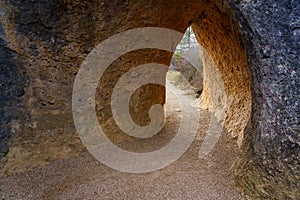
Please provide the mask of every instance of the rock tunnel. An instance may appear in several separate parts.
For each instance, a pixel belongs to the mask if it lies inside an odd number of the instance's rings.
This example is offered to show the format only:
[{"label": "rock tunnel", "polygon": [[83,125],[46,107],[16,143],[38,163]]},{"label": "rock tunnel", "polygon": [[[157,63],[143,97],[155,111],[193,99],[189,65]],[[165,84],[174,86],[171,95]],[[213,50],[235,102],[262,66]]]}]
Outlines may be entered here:
[{"label": "rock tunnel", "polygon": [[[299,154],[300,149],[299,126],[299,22],[299,2],[295,1],[221,1],[199,0],[177,1],[170,0],[162,1],[137,1],[133,0],[95,1],[46,1],[8,1],[0,1],[1,111],[1,150],[5,171],[11,172],[70,156],[84,149],[76,133],[72,116],[72,94],[74,81],[81,63],[96,45],[113,35],[130,29],[146,27],[160,27],[175,30],[183,33],[187,27],[191,26],[202,49],[201,54],[204,64],[204,87],[201,106],[215,113],[218,118],[219,111],[226,112],[225,127],[239,145],[241,153],[232,170],[238,188],[246,197],[254,199],[296,199],[300,197],[299,190],[300,171]],[[172,56],[170,52],[152,49],[140,49],[126,54],[114,61],[99,82],[96,97],[96,110],[101,124],[110,132],[109,137],[114,142],[131,138],[125,134],[114,134],[120,131],[114,121],[110,105],[112,91],[118,79],[127,71],[138,65],[152,62],[168,64]],[[165,87],[149,84],[138,89],[130,100],[130,114],[136,123],[142,125],[149,123],[148,110],[153,103],[165,104]],[[220,97],[216,103],[210,100],[215,96]],[[224,90],[220,90],[220,78],[224,85]],[[227,100],[226,107],[223,102],[225,96]],[[220,72],[220,77],[215,74],[216,70]],[[27,143],[29,137],[33,142]]]}]

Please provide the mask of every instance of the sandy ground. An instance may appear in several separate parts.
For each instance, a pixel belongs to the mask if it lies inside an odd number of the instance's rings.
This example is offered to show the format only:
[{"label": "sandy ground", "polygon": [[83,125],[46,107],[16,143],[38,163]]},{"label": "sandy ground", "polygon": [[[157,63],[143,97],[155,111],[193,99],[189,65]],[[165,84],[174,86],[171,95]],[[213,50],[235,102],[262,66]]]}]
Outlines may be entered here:
[{"label": "sandy ground", "polygon": [[[165,168],[154,172],[139,174],[133,174],[121,172],[110,168],[96,160],[88,151],[63,160],[55,161],[45,166],[28,171],[0,177],[0,199],[115,199],[178,199],[221,200],[234,199],[239,200],[244,198],[234,189],[234,184],[229,176],[230,170],[238,154],[238,148],[235,140],[230,138],[229,134],[224,130],[218,142],[208,156],[203,159],[198,158],[199,150],[203,141],[210,119],[210,113],[202,110],[200,118],[200,123],[197,136],[189,149],[177,161]],[[174,95],[168,94],[167,113],[167,122],[165,128],[157,135],[149,139],[137,139],[134,141],[121,143],[117,145],[130,151],[143,152],[153,151],[160,148],[169,142],[174,136],[179,126],[181,117],[181,111]]]}]

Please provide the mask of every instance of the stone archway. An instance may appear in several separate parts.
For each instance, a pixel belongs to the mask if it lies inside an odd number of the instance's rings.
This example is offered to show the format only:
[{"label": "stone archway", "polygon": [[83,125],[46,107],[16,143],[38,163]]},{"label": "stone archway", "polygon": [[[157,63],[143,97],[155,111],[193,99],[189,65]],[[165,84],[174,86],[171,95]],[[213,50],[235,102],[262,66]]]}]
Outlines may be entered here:
[{"label": "stone archway", "polygon": [[[35,161],[39,166],[39,161],[59,159],[82,150],[73,125],[71,109],[71,98],[73,82],[80,64],[89,52],[99,43],[110,36],[122,31],[134,28],[151,26],[169,28],[182,32],[191,24],[201,45],[205,47],[212,60],[203,51],[203,56],[219,70],[225,83],[225,94],[228,98],[226,126],[239,140],[243,153],[235,168],[237,184],[245,194],[253,198],[299,198],[298,188],[299,172],[299,90],[298,48],[299,42],[298,12],[299,8],[297,1],[281,2],[217,1],[196,1],[97,1],[92,2],[80,1],[58,1],[29,2],[1,1],[0,31],[1,63],[3,70],[3,88],[1,96],[5,96],[1,102],[1,128],[4,135],[13,135],[13,141],[26,146],[26,138],[34,138],[35,143],[30,144],[34,148],[42,149],[44,155],[50,155],[42,158],[38,155],[28,156],[25,151],[23,162],[29,166]],[[157,61],[167,64],[171,55],[162,51],[148,50],[133,52],[115,61],[114,65],[124,66],[116,68],[112,67],[108,77],[101,86],[105,91],[100,98],[105,106],[98,108],[100,112],[109,113],[109,95],[118,76],[135,65],[150,61]],[[136,108],[146,110],[152,102],[144,100],[154,89],[156,92],[152,99],[158,99],[158,103],[164,104],[164,89],[149,85],[138,91]],[[206,86],[204,99],[208,102],[212,95],[210,88],[217,88],[219,84],[213,83],[213,68],[207,68]],[[7,156],[12,158],[21,153],[23,149],[12,147]],[[147,123],[146,112],[142,112],[143,117],[136,117],[139,124]],[[211,110],[216,112],[223,108],[221,104],[210,106]],[[105,121],[111,127],[113,122],[107,117]],[[49,148],[43,149],[42,144],[47,144]],[[252,108],[250,122],[248,120]],[[247,129],[243,130],[247,123]]]}]

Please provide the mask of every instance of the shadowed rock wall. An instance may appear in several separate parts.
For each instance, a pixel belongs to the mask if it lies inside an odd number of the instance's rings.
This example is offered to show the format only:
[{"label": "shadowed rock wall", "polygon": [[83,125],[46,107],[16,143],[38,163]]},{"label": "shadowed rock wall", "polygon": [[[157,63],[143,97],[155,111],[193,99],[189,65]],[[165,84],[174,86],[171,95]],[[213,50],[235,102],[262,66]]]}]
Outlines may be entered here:
[{"label": "shadowed rock wall", "polygon": [[[10,150],[5,160],[7,161],[4,171],[13,171],[43,164],[75,154],[83,150],[80,140],[76,135],[71,112],[71,100],[73,83],[77,72],[83,60],[96,45],[110,36],[122,31],[139,27],[156,26],[174,29],[183,32],[191,23],[200,43],[205,48],[215,66],[219,70],[224,81],[227,103],[225,124],[242,144],[242,154],[234,169],[238,187],[248,196],[254,199],[299,199],[299,151],[300,147],[299,128],[299,90],[300,86],[299,73],[299,2],[294,0],[286,1],[199,1],[194,0],[182,1],[169,0],[163,1],[66,1],[57,0],[51,1],[19,1],[1,0],[0,4],[1,108],[1,138],[8,138],[12,135]],[[112,135],[118,131],[111,117],[109,98],[116,79],[129,69],[139,64],[156,61],[167,64],[171,57],[170,53],[153,50],[141,50],[127,54],[115,61],[100,82],[98,87],[103,91],[98,93],[96,98],[99,121],[109,127]],[[152,103],[164,103],[164,88],[152,84],[139,89],[132,99],[131,114],[136,122],[143,125],[148,123],[147,110]],[[205,93],[207,99],[214,94]],[[116,138],[117,141],[131,138]],[[242,132],[247,123],[246,132]],[[248,120],[251,109],[251,116]]]},{"label": "shadowed rock wall", "polygon": [[299,27],[300,21],[299,16],[300,6],[298,1],[274,1],[270,2],[254,1],[242,1],[234,7],[242,12],[238,16],[241,29],[245,35],[249,62],[252,74],[252,110],[251,119],[246,127],[242,159],[237,165],[237,169],[236,174],[238,174],[237,183],[246,193],[254,199],[300,199],[299,187],[300,173],[300,128],[300,106],[299,102],[300,88],[299,48],[300,40]]}]

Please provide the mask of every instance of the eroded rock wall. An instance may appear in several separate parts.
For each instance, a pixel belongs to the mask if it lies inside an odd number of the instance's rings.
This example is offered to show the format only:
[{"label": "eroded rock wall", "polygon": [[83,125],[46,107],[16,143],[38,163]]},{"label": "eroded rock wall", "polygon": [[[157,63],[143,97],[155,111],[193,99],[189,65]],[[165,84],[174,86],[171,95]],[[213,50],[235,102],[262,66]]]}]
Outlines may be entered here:
[{"label": "eroded rock wall", "polygon": [[299,1],[291,1],[241,1],[233,6],[241,13],[238,17],[240,23],[241,29],[245,35],[249,62],[252,75],[252,109],[251,120],[246,128],[242,159],[238,164],[236,174],[239,174],[237,181],[238,185],[243,189],[245,193],[255,199],[300,199],[299,187],[300,173],[300,139],[299,135],[300,115],[300,106],[299,102],[300,88],[299,48],[300,40],[299,27],[300,21],[299,16],[300,8]]},{"label": "eroded rock wall", "polygon": [[[1,37],[1,47],[12,53],[11,57],[4,55],[2,61],[7,65],[9,59],[16,59],[20,64],[14,66],[4,67],[11,72],[4,72],[3,76],[12,73],[15,79],[7,77],[5,81],[10,82],[12,86],[5,86],[3,96],[8,98],[2,112],[7,115],[1,124],[4,137],[10,137],[13,131],[12,145],[6,158],[8,161],[4,171],[14,171],[41,165],[49,162],[76,154],[84,149],[74,127],[71,110],[73,83],[81,63],[92,49],[99,43],[113,35],[129,29],[143,27],[156,26],[174,29],[183,32],[202,8],[202,1],[193,1],[183,4],[177,1],[64,1],[57,0],[52,1],[1,1],[0,7]],[[110,99],[113,87],[120,76],[133,67],[149,62],[157,62],[168,64],[172,55],[165,52],[152,50],[133,52],[125,55],[114,62],[104,77],[100,81],[96,101],[96,108],[100,122],[109,127],[108,133],[113,134],[120,131],[116,126],[111,116]],[[131,103],[131,113],[135,122],[141,125],[149,124],[148,109],[153,103],[164,104],[165,88],[154,85],[149,85],[139,89],[133,97]],[[119,137],[110,137],[118,141],[129,138],[124,134]],[[11,94],[11,92],[24,91],[19,94]],[[17,105],[21,105],[21,109],[17,110]],[[6,104],[11,100],[11,105]],[[8,149],[4,148],[3,153]]]},{"label": "eroded rock wall", "polygon": [[[77,72],[83,60],[96,45],[110,36],[125,30],[139,27],[156,26],[174,29],[183,32],[191,24],[201,44],[206,50],[218,70],[224,83],[227,102],[225,126],[231,129],[233,135],[243,140],[241,149],[243,153],[234,170],[238,187],[249,197],[255,199],[299,199],[299,153],[300,149],[299,128],[299,87],[299,17],[300,9],[299,2],[295,0],[285,1],[200,1],[196,0],[180,1],[171,0],[159,1],[72,1],[62,0],[46,1],[19,1],[1,0],[0,4],[1,106],[1,136],[8,138],[12,135],[12,145],[7,156],[8,160],[5,171],[28,168],[70,156],[84,149],[76,135],[71,112],[71,100],[73,84]],[[105,90],[97,94],[99,105],[96,109],[101,122],[114,130],[109,109],[109,95],[117,78],[136,64],[141,64],[147,61],[157,61],[168,64],[171,54],[149,50],[128,54],[116,61],[107,73],[99,87]],[[152,100],[157,99],[162,105],[164,101],[164,89],[156,86],[145,86],[137,92],[138,97],[133,97],[135,108],[147,108]],[[144,109],[140,117],[133,117],[138,123],[146,124],[148,119],[146,115],[148,109]],[[243,135],[243,128],[246,124],[251,109],[251,117]],[[214,94],[205,93],[208,98]],[[106,114],[103,118],[101,113]]]},{"label": "eroded rock wall", "polygon": [[[225,125],[225,121],[227,106],[227,95],[225,91],[225,87],[220,70],[219,70],[209,54],[208,53],[203,47],[201,50],[201,54],[200,54],[203,61],[203,92],[199,100],[199,104],[200,108],[208,110],[214,113],[215,116],[218,121],[224,125],[224,127],[228,129],[228,127],[226,123]],[[239,133],[242,135],[243,133],[244,132]]]},{"label": "eroded rock wall", "polygon": [[226,112],[225,126],[233,136],[238,138],[239,145],[241,145],[243,138],[243,131],[250,117],[251,105],[250,76],[246,52],[242,39],[241,33],[233,16],[233,14],[225,4],[211,4],[199,17],[193,24],[193,29],[202,48],[204,48],[202,55],[204,66],[204,92],[202,96],[204,106],[214,112],[220,120],[222,113]]}]

